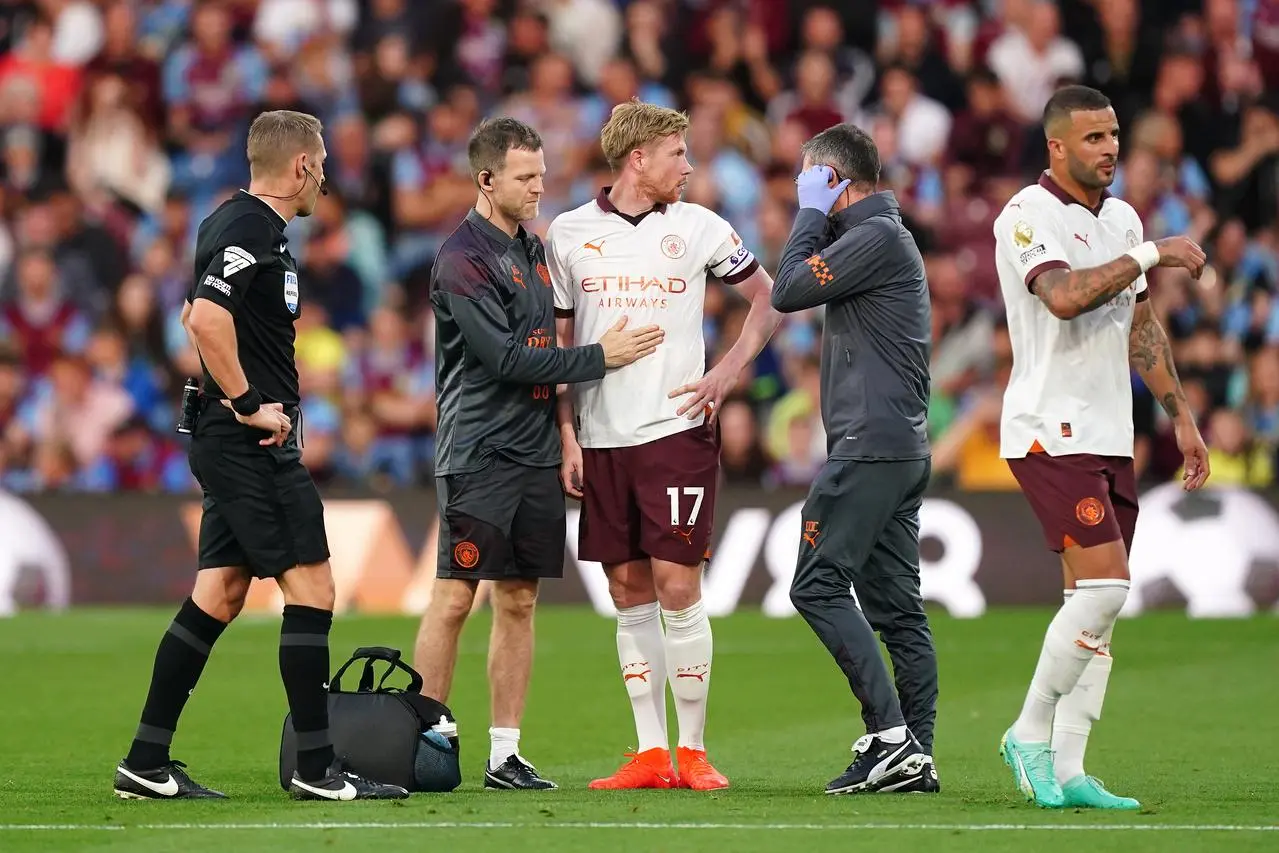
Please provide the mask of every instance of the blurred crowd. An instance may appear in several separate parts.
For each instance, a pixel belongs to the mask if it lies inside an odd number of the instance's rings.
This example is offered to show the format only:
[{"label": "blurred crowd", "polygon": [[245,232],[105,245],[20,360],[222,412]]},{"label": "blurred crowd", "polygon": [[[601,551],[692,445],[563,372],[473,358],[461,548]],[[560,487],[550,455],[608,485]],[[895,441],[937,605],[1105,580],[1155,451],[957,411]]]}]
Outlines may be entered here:
[{"label": "blurred crowd", "polygon": [[[287,230],[309,295],[296,342],[306,410],[305,461],[321,483],[396,488],[429,480],[435,419],[432,326],[426,287],[435,250],[475,200],[464,154],[469,131],[486,115],[510,114],[536,125],[546,141],[549,174],[538,232],[558,213],[590,199],[610,179],[596,137],[612,106],[633,96],[689,111],[693,175],[686,197],[725,215],[770,270],[775,268],[794,214],[794,178],[805,138],[843,120],[871,131],[884,163],[883,187],[896,192],[927,262],[934,317],[932,428],[937,478],[967,489],[1016,488],[997,452],[1000,396],[1011,361],[993,263],[992,223],[1003,203],[1046,165],[1039,113],[1054,87],[1070,80],[1098,86],[1113,99],[1122,125],[1122,165],[1113,190],[1142,214],[1148,239],[1187,233],[1207,249],[1211,266],[1199,282],[1171,269],[1151,272],[1153,303],[1171,334],[1183,380],[1213,452],[1214,481],[1269,486],[1279,437],[1279,285],[1279,102],[1265,92],[1279,90],[1279,0],[221,0],[0,0],[0,487],[16,490],[187,491],[196,488],[174,426],[182,382],[200,367],[177,319],[192,276],[193,233],[202,217],[249,179],[243,151],[248,122],[262,109],[293,108],[316,114],[325,122],[330,193],[310,219],[294,221]],[[807,486],[826,454],[817,407],[820,311],[790,316],[722,411],[723,463],[729,483]],[[1176,478],[1180,461],[1166,418],[1134,377],[1138,464],[1148,483]],[[713,361],[733,343],[748,307],[728,287],[713,281],[706,302],[706,354]]]}]

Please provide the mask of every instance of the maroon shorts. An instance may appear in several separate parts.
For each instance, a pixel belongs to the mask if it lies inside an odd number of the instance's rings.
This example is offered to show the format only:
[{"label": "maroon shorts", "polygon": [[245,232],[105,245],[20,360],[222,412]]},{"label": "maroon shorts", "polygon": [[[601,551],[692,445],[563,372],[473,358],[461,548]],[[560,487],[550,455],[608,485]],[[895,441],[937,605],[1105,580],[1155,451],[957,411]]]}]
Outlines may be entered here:
[{"label": "maroon shorts", "polygon": [[698,565],[709,556],[719,469],[719,438],[716,428],[705,424],[643,444],[619,448],[583,449],[583,500],[579,531],[579,559],[610,565],[648,557],[686,565]]},{"label": "maroon shorts", "polygon": [[1042,526],[1049,548],[1058,553],[1071,546],[1091,547],[1120,540],[1130,552],[1138,513],[1138,499],[1134,466],[1131,458],[1082,454],[1051,456],[1043,452],[1030,452],[1026,457],[1007,460],[1012,473]]}]

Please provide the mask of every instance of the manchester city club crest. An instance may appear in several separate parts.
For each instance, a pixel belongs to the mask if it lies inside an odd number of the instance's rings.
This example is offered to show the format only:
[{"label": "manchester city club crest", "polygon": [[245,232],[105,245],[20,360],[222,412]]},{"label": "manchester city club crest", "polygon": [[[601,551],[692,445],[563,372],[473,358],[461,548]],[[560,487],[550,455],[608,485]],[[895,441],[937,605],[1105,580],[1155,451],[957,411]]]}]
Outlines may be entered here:
[{"label": "manchester city club crest", "polygon": [[286,271],[284,279],[284,299],[286,306],[290,312],[296,314],[298,309],[299,301],[299,286],[297,274],[291,271]]},{"label": "manchester city club crest", "polygon": [[672,259],[677,259],[683,256],[686,251],[686,243],[680,236],[672,234],[664,237],[662,241],[662,250],[664,255]]}]

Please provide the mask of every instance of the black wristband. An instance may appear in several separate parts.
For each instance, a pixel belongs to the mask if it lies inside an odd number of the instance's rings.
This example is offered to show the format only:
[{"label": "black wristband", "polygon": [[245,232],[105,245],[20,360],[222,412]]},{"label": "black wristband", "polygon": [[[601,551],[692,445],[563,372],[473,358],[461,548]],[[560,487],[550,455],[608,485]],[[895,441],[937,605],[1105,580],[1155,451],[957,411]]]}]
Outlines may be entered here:
[{"label": "black wristband", "polygon": [[248,417],[254,414],[261,408],[262,402],[261,394],[251,384],[248,389],[244,394],[230,400],[232,408],[236,413],[244,417]]}]

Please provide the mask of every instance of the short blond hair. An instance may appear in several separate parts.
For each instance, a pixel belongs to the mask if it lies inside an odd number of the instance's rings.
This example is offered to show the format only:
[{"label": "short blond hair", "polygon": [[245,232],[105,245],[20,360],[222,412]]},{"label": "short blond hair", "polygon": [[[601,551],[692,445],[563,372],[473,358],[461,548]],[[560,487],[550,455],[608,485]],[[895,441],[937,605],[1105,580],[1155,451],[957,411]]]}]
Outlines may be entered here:
[{"label": "short blond hair", "polygon": [[689,119],[686,113],[633,99],[614,107],[608,120],[601,132],[601,149],[611,169],[615,170],[624,163],[631,151],[645,147],[655,141],[677,133],[686,133],[689,126]]},{"label": "short blond hair", "polygon": [[322,122],[313,115],[289,110],[276,110],[262,113],[255,118],[250,127],[247,142],[247,152],[251,175],[268,174],[281,170],[300,153],[317,154],[322,144]]}]

